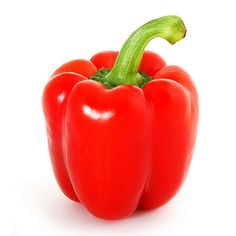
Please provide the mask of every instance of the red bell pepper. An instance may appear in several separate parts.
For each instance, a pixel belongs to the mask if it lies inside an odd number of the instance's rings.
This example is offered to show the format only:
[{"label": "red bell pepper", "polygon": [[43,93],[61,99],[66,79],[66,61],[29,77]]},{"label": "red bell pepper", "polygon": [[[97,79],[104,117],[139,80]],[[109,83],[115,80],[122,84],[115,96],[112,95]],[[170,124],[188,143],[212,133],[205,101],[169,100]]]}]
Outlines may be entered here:
[{"label": "red bell pepper", "polygon": [[53,168],[58,183],[65,195],[74,201],[81,202],[95,216],[106,219],[115,219],[129,216],[138,208],[146,210],[159,207],[168,202],[177,192],[185,179],[193,153],[198,121],[198,94],[190,77],[182,68],[175,66],[167,66],[163,59],[153,52],[143,50],[150,40],[158,36],[173,44],[183,38],[186,33],[186,29],[181,18],[174,16],[166,16],[149,22],[138,29],[128,38],[120,52],[107,51],[96,54],[89,60],[76,60],[68,62],[57,69],[46,86],[43,95],[43,109],[45,114],[49,149]]}]

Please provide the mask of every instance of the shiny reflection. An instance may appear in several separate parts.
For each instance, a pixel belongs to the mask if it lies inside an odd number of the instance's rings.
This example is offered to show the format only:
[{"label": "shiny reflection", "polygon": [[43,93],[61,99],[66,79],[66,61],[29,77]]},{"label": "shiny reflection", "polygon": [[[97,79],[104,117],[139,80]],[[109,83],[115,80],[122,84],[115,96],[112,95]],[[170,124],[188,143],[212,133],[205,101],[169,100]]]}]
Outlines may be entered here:
[{"label": "shiny reflection", "polygon": [[64,99],[66,94],[64,92],[62,93],[57,97],[60,104],[61,103],[65,100]]},{"label": "shiny reflection", "polygon": [[97,120],[106,120],[110,118],[114,115],[114,113],[110,111],[106,111],[104,112],[98,111],[89,107],[90,106],[84,105],[83,107],[83,111],[85,115],[86,115],[92,119]]}]

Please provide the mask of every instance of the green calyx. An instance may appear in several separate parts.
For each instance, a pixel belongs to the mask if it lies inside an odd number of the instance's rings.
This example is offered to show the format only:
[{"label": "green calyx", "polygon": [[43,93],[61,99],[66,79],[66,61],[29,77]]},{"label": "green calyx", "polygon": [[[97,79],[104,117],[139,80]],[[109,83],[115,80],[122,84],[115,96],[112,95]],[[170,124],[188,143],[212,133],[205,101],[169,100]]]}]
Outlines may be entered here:
[{"label": "green calyx", "polygon": [[106,70],[103,69],[98,71],[91,79],[98,81],[111,88],[124,84],[131,84],[136,86],[141,87],[147,82],[148,82],[150,77],[140,72],[139,73],[139,68],[143,53],[146,46],[152,39],[156,37],[160,37],[166,40],[171,44],[173,44],[185,37],[186,33],[186,29],[184,24],[181,18],[177,16],[166,16],[159,18],[155,19],[145,24],[132,33],[126,41],[123,46],[118,56],[112,69]]},{"label": "green calyx", "polygon": [[[102,84],[103,84],[110,89],[116,87],[117,85],[112,82],[114,81],[109,81],[106,79],[106,75],[110,73],[112,69],[108,69],[102,68],[98,70],[94,75],[89,78],[92,80],[94,80]],[[152,77],[150,76],[149,76],[143,72],[138,72],[142,77],[142,79],[139,84],[138,86],[141,87],[148,82],[151,81]]]},{"label": "green calyx", "polygon": [[116,84],[112,84],[112,82],[108,81],[105,80],[105,76],[111,71],[111,69],[107,69],[101,68],[103,69],[99,69],[95,74],[90,77],[90,79],[98,82],[102,84],[103,84],[110,89],[116,86],[114,85]]}]

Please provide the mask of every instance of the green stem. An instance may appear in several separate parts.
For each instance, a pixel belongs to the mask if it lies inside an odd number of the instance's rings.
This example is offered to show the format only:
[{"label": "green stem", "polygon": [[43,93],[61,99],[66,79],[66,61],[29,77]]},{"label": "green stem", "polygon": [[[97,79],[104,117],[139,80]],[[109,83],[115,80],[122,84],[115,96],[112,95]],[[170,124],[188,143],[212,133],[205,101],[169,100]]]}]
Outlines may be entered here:
[{"label": "green stem", "polygon": [[152,39],[156,37],[160,37],[167,40],[169,43],[173,44],[185,37],[186,31],[185,25],[180,17],[176,16],[166,16],[153,20],[145,24],[132,33],[130,37],[126,41],[123,46],[116,60],[113,68],[110,73],[105,76],[104,79],[115,86],[123,84],[131,84],[139,86],[143,81],[142,75],[138,73],[139,66],[141,61],[144,50],[146,46]]}]

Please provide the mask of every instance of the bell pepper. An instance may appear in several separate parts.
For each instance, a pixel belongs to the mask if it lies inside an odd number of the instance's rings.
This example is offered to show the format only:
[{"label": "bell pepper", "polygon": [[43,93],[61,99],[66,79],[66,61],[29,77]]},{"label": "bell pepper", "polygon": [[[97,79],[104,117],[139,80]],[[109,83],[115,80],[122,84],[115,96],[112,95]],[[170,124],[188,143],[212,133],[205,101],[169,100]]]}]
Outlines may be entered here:
[{"label": "bell pepper", "polygon": [[49,149],[52,165],[58,184],[66,196],[75,201],[81,202],[94,216],[105,219],[117,219],[129,216],[137,209],[147,210],[159,207],[168,202],[179,190],[187,174],[192,156],[196,138],[198,118],[198,97],[196,89],[191,78],[184,70],[177,66],[167,66],[164,60],[156,53],[144,50],[149,41],[156,37],[160,37],[173,44],[182,39],[186,33],[186,28],[181,18],[176,16],[166,16],[148,22],[133,32],[124,44],[120,52],[108,51],[98,53],[89,60],[78,59],[66,63],[56,70],[47,84],[43,93],[43,108],[46,120],[46,125]]}]

